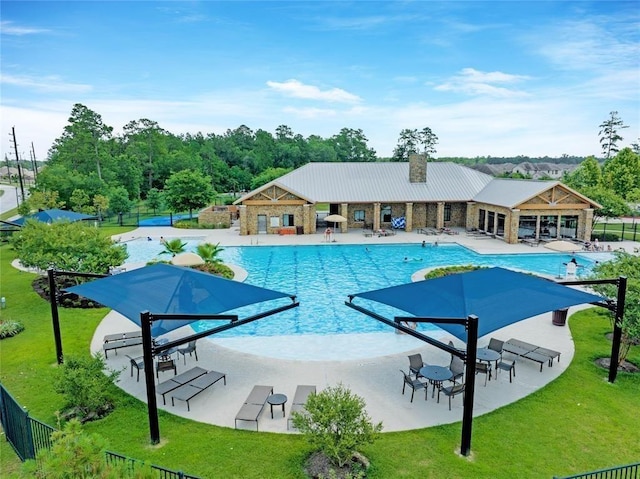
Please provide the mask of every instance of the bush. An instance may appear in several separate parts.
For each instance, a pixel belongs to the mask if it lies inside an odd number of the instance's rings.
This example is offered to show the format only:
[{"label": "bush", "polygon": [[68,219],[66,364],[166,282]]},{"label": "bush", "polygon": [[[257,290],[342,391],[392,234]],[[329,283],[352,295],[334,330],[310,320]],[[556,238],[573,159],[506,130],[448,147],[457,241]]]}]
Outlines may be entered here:
[{"label": "bush", "polygon": [[64,363],[56,373],[54,379],[54,387],[55,391],[65,396],[64,418],[77,418],[82,422],[98,419],[108,414],[113,408],[113,385],[119,376],[121,371],[104,372],[106,363],[100,354],[96,353],[93,357],[80,358],[76,357],[66,357]]},{"label": "bush", "polygon": [[13,320],[0,320],[0,339],[8,338],[14,336],[18,334],[24,330],[24,326],[21,322]]},{"label": "bush", "polygon": [[52,435],[52,446],[50,450],[44,449],[38,452],[37,459],[25,462],[23,469],[23,477],[34,478],[61,479],[84,478],[107,479],[133,478],[140,479],[149,479],[157,477],[151,467],[143,464],[138,465],[129,463],[111,464],[107,462],[105,453],[107,444],[103,438],[96,434],[89,434],[83,433],[80,423],[75,419],[66,424],[62,431],[55,431]]},{"label": "bush", "polygon": [[96,273],[100,274],[107,273],[110,267],[121,266],[128,256],[125,245],[117,245],[109,238],[104,237],[99,229],[79,223],[58,222],[48,224],[29,219],[21,230],[13,235],[11,241],[12,245],[16,251],[22,265],[43,270],[53,267],[59,270]]},{"label": "bush", "polygon": [[341,468],[351,460],[361,445],[374,442],[382,429],[382,423],[372,424],[365,410],[365,401],[360,397],[351,393],[349,389],[340,384],[335,387],[329,387],[319,393],[310,395],[307,401],[304,413],[294,412],[292,418],[294,426],[300,430],[311,444],[315,446],[329,458],[333,464]]},{"label": "bush", "polygon": [[486,268],[485,266],[469,265],[461,265],[457,266],[451,266],[433,269],[425,274],[425,279],[433,279],[443,277],[448,275],[468,272]]},{"label": "bush", "polygon": [[620,238],[621,232],[619,233],[605,233],[607,234],[601,233],[593,234],[592,233],[591,238],[592,243],[596,238],[601,242],[617,242],[621,240]]}]

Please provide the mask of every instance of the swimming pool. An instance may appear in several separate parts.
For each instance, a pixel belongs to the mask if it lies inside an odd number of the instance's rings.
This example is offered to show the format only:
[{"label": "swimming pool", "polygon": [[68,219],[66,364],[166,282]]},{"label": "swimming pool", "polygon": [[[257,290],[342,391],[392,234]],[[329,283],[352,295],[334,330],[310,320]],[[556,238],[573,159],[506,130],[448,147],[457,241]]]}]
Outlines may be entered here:
[{"label": "swimming pool", "polygon": [[[421,269],[440,266],[468,264],[505,267],[554,277],[564,272],[564,264],[572,257],[568,254],[531,253],[525,254],[496,254],[482,255],[460,245],[450,244],[424,248],[416,244],[370,245],[332,245],[225,247],[220,256],[225,263],[238,265],[248,271],[247,283],[296,295],[300,303],[300,307],[216,335],[216,337],[303,335],[334,335],[360,333],[390,332],[387,326],[349,308],[344,305],[347,295],[411,282],[411,275]],[[147,261],[156,257],[163,248],[158,242],[135,241],[127,243],[131,262]],[[382,305],[372,304],[371,309],[388,317],[404,313]],[[594,263],[588,256],[578,257],[581,275],[588,274]],[[235,311],[244,317],[266,309],[264,304]],[[205,321],[193,324],[197,332],[208,329],[212,326]],[[185,240],[188,251],[194,251],[200,239]],[[421,324],[420,329],[426,331],[440,330],[433,325]]]}]

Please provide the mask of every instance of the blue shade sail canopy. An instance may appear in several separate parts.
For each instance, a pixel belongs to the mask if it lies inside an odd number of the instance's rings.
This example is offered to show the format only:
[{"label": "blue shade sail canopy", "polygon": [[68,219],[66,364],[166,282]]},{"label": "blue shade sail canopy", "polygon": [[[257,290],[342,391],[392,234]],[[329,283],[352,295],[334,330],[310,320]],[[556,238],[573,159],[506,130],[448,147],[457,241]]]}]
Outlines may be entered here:
[{"label": "blue shade sail canopy", "polygon": [[[496,267],[458,274],[355,294],[352,299],[360,298],[388,305],[421,318],[454,318],[463,319],[475,314],[479,318],[478,337],[484,336],[496,330],[517,322],[546,312],[586,303],[603,302],[604,298],[528,274]],[[466,343],[466,332],[462,324],[435,324]]]},{"label": "blue shade sail canopy", "polygon": [[[219,314],[249,305],[277,299],[288,298],[295,299],[292,295],[230,280],[189,268],[163,264],[156,264],[99,279],[66,289],[66,291],[92,299],[115,310],[140,326],[140,314],[145,311],[157,314]],[[156,337],[197,320],[159,320],[152,323],[152,335]]]},{"label": "blue shade sail canopy", "polygon": [[41,222],[50,223],[57,221],[64,221],[73,222],[93,219],[97,218],[94,216],[78,213],[71,211],[56,209],[50,209],[37,212],[11,221],[14,224],[22,226],[28,220],[34,219]]}]

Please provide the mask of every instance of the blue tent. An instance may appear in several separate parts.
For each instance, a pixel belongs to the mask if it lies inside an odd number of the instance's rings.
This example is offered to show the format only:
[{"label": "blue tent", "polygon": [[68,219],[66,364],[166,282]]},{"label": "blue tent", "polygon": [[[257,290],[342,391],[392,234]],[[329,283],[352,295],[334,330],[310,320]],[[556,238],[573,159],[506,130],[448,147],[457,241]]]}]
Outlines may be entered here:
[{"label": "blue tent", "polygon": [[[226,279],[189,268],[163,264],[156,264],[99,279],[66,289],[66,291],[90,298],[117,311],[140,326],[140,314],[145,311],[157,314],[175,314],[212,315],[227,312],[247,305],[285,298],[296,299],[292,295]],[[156,337],[195,321],[196,320],[161,320],[153,322],[152,335]]]},{"label": "blue tent", "polygon": [[[420,318],[466,318],[471,314],[479,317],[478,338],[508,325],[546,312],[586,303],[604,302],[604,298],[528,274],[495,267],[397,286],[352,295],[353,300],[359,298],[379,302],[409,313]],[[438,324],[438,326],[466,342],[466,333],[462,325],[452,324]]]},{"label": "blue tent", "polygon": [[35,219],[35,220],[46,223],[51,223],[57,221],[67,221],[72,222],[95,219],[97,217],[93,216],[59,209],[51,209],[49,210],[43,210],[11,221],[13,224],[22,226],[27,220]]}]

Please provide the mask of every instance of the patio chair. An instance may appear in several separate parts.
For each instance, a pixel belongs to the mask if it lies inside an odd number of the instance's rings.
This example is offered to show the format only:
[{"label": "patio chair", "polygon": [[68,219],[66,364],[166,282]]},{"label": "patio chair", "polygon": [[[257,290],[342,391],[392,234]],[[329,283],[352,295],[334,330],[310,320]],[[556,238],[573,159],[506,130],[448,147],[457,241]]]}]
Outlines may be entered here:
[{"label": "patio chair", "polygon": [[485,376],[485,388],[487,384],[487,379],[491,377],[491,374],[492,368],[490,363],[483,362],[481,361],[477,361],[476,364],[476,375],[479,374],[484,374]]},{"label": "patio chair", "polygon": [[418,379],[412,379],[411,376],[404,371],[400,370],[403,373],[404,379],[402,392],[403,396],[405,392],[405,388],[407,385],[412,389],[411,402],[413,401],[414,394],[416,390],[423,389],[425,390],[425,400],[427,400],[427,383],[422,382]]},{"label": "patio chair", "polygon": [[502,355],[504,343],[504,341],[494,338],[490,338],[490,343],[489,341],[488,349],[498,352],[500,354],[500,358],[495,362],[495,366],[497,369],[498,365],[498,361],[502,360]]},{"label": "patio chair", "polygon": [[410,372],[416,376],[416,380],[419,376],[419,370],[426,364],[422,360],[421,354],[413,354],[408,356],[409,360],[409,364]]},{"label": "patio chair", "polygon": [[164,371],[168,371],[173,370],[175,375],[177,375],[177,367],[173,359],[159,359],[156,364],[156,377],[159,378],[159,372]]},{"label": "patio chair", "polygon": [[452,356],[451,362],[449,368],[453,375],[451,379],[452,382],[456,383],[459,378],[461,381],[464,376],[465,368],[465,364],[463,360],[457,356]]},{"label": "patio chair", "polygon": [[137,371],[137,382],[139,382],[139,377],[141,369],[142,370],[144,370],[144,364],[143,357],[134,358],[128,355],[124,355],[130,360],[131,372],[131,377],[133,377],[133,372],[135,368]]},{"label": "patio chair", "polygon": [[184,363],[186,366],[186,354],[190,355],[195,354],[196,361],[198,361],[197,353],[196,348],[196,340],[192,340],[194,341],[189,341],[187,346],[180,348],[177,349],[178,355],[182,355],[183,357]]},{"label": "patio chair", "polygon": [[509,371],[509,378],[510,384],[512,381],[512,374],[514,378],[515,376],[515,360],[500,360],[497,365],[496,370],[497,374],[499,370]]},{"label": "patio chair", "polygon": [[462,393],[464,397],[465,385],[466,384],[463,383],[459,384],[455,384],[451,386],[445,387],[438,390],[438,398],[437,402],[439,403],[439,397],[441,392],[446,395],[449,399],[449,410],[451,410],[451,401],[452,397],[454,397],[458,394]]}]

